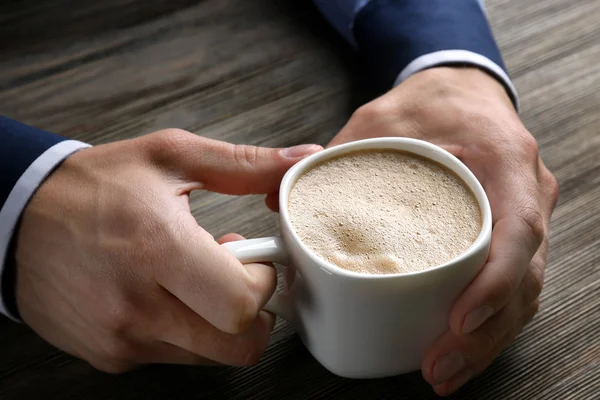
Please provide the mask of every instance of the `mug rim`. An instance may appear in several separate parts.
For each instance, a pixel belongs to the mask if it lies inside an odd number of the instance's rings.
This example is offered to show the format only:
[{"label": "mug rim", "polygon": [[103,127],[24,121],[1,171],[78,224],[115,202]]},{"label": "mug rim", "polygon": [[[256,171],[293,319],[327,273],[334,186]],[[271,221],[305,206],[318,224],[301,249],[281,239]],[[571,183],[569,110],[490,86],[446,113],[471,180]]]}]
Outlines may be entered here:
[{"label": "mug rim", "polygon": [[[423,140],[403,137],[382,137],[378,138],[366,139],[346,143],[322,150],[307,157],[290,168],[284,176],[280,185],[279,201],[281,221],[294,240],[308,257],[328,273],[349,278],[372,279],[389,279],[424,275],[448,268],[460,263],[476,254],[488,246],[491,239],[492,223],[491,207],[486,193],[480,182],[469,168],[456,157],[446,150],[434,144]],[[288,202],[289,194],[297,180],[300,176],[311,168],[322,162],[335,157],[361,150],[379,150],[377,149],[403,151],[420,156],[451,169],[470,189],[474,194],[482,215],[482,222],[479,234],[475,241],[464,251],[459,255],[444,263],[418,271],[389,274],[372,274],[347,270],[332,263],[314,253],[299,237],[291,221],[288,210]],[[445,156],[443,161],[439,161],[405,148],[417,146]],[[469,176],[474,185],[468,182],[454,171],[454,167]],[[483,204],[478,200],[483,198]]]}]

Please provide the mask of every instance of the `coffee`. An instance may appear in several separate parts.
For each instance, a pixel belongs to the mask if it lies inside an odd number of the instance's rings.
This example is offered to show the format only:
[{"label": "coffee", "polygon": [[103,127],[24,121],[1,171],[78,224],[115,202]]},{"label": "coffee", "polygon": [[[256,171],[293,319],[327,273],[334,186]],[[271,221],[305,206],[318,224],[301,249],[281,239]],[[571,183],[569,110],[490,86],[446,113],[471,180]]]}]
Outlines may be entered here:
[{"label": "coffee", "polygon": [[476,239],[481,229],[481,213],[476,200],[470,189],[456,174],[437,162],[406,152],[394,150],[369,150],[354,152],[331,159],[315,166],[300,177],[290,192],[288,206],[291,222],[301,241],[320,257],[346,270],[372,274],[406,273],[424,270],[450,261],[465,251]]}]

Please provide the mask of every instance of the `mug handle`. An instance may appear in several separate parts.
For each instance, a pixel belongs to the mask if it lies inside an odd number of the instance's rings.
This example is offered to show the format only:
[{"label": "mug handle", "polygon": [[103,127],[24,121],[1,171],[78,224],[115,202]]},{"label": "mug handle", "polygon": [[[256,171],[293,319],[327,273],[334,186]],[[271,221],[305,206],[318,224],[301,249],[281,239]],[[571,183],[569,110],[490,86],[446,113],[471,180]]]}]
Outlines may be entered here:
[{"label": "mug handle", "polygon": [[[249,239],[225,243],[221,245],[228,249],[242,263],[269,262],[274,262],[284,265],[289,265],[289,260],[288,255],[282,240],[280,237],[267,237],[263,238]],[[264,308],[264,310],[271,312],[291,322],[291,309],[288,296],[274,292],[274,293]]]}]

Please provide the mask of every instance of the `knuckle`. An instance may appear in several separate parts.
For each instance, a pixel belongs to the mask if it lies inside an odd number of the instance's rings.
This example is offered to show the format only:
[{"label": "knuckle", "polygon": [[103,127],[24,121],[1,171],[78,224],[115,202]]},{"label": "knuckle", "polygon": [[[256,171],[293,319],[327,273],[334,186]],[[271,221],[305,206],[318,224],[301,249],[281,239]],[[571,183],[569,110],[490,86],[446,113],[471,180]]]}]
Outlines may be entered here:
[{"label": "knuckle", "polygon": [[243,351],[240,358],[240,366],[251,366],[255,365],[259,363],[262,357],[263,353],[263,348],[256,346],[250,346]]},{"label": "knuckle", "polygon": [[545,227],[542,215],[538,209],[533,207],[525,207],[517,214],[517,218],[526,226],[529,232],[528,232],[534,239],[538,246],[542,243],[545,237]]},{"label": "knuckle", "polygon": [[499,278],[496,282],[496,292],[497,300],[499,304],[504,305],[516,289],[516,282],[513,276],[512,276],[506,271],[502,268],[500,275],[499,273]]},{"label": "knuckle", "polygon": [[530,312],[532,316],[536,314],[539,310],[541,305],[540,299],[538,296],[533,302],[530,309]]},{"label": "knuckle", "polygon": [[558,200],[560,190],[559,187],[558,182],[552,173],[546,170],[545,174],[545,181],[544,185],[545,185],[547,189],[553,206],[555,205]]},{"label": "knuckle", "polygon": [[252,366],[258,364],[262,358],[263,352],[260,348],[255,348],[245,353],[244,365],[247,366]]},{"label": "knuckle", "polygon": [[484,343],[483,348],[484,348],[486,353],[490,351],[495,348],[498,343],[498,339],[496,337],[489,329],[485,328],[481,329],[478,333],[480,340]]},{"label": "knuckle", "polygon": [[538,312],[540,308],[540,301],[539,297],[532,302],[526,311],[523,317],[522,323],[522,327],[521,328],[525,326],[530,323]]},{"label": "knuckle", "polygon": [[560,194],[560,188],[558,183],[556,179],[552,174],[551,177],[550,184],[551,194],[551,198],[554,206],[557,202]]},{"label": "knuckle", "polygon": [[186,149],[190,147],[190,143],[195,137],[195,135],[182,129],[172,128],[174,129],[167,129],[156,132],[149,135],[150,145],[150,150],[152,154],[161,159],[168,159],[175,155],[179,154]]},{"label": "knuckle", "polygon": [[244,167],[253,167],[257,164],[259,157],[259,149],[257,146],[247,145],[233,145],[233,155],[236,162],[240,165]]},{"label": "knuckle", "polygon": [[528,269],[526,274],[528,281],[529,288],[527,288],[528,296],[527,303],[532,301],[539,297],[543,289],[544,279],[544,266],[540,265],[538,260],[533,259],[530,268]]},{"label": "knuckle", "polygon": [[227,333],[236,334],[242,333],[248,329],[256,317],[259,311],[258,309],[258,305],[254,296],[246,292],[238,293],[230,297],[228,308],[228,312],[229,318],[225,329]]},{"label": "knuckle", "polygon": [[119,299],[109,303],[109,304],[105,309],[101,318],[100,324],[106,331],[115,336],[121,336],[132,328],[133,322],[132,316],[135,314],[130,305],[125,301]]},{"label": "knuckle", "polygon": [[539,153],[538,143],[535,139],[529,132],[525,131],[525,132],[521,137],[521,148],[524,154],[529,158],[534,157],[536,161]]},{"label": "knuckle", "polygon": [[137,353],[135,345],[129,340],[113,336],[104,341],[102,350],[106,360],[109,364],[116,365],[125,365],[135,360]]},{"label": "knuckle", "polygon": [[365,104],[360,107],[353,113],[352,118],[354,120],[358,120],[367,122],[372,120],[376,120],[393,112],[393,109],[389,103],[381,99]]},{"label": "knuckle", "polygon": [[269,296],[271,295],[277,284],[277,271],[273,264],[264,262],[266,263],[259,263],[255,264],[257,267],[250,268],[246,269],[245,278],[245,283],[251,293],[260,294],[266,294],[266,292],[270,292]]},{"label": "knuckle", "polygon": [[156,142],[160,142],[158,144],[163,146],[166,145],[170,145],[174,147],[178,147],[187,143],[192,134],[184,130],[180,129],[173,128],[160,131],[154,133]]},{"label": "knuckle", "polygon": [[259,363],[264,353],[264,351],[269,341],[260,342],[244,340],[239,343],[234,355],[233,354],[232,361],[233,365],[238,366],[250,366],[255,365]]}]

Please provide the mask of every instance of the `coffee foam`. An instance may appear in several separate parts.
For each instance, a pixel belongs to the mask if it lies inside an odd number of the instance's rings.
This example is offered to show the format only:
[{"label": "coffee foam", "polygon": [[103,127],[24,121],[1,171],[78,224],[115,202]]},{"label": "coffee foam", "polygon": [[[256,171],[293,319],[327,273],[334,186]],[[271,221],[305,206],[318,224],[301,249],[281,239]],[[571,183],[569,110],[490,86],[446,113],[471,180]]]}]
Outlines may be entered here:
[{"label": "coffee foam", "polygon": [[290,192],[288,206],[291,222],[301,240],[317,255],[346,270],[372,274],[406,273],[424,270],[448,262],[462,253],[476,240],[481,228],[481,213],[474,195],[462,180],[454,173],[440,164],[410,153],[392,150],[370,150],[350,153],[324,162],[312,168],[300,177]]}]

